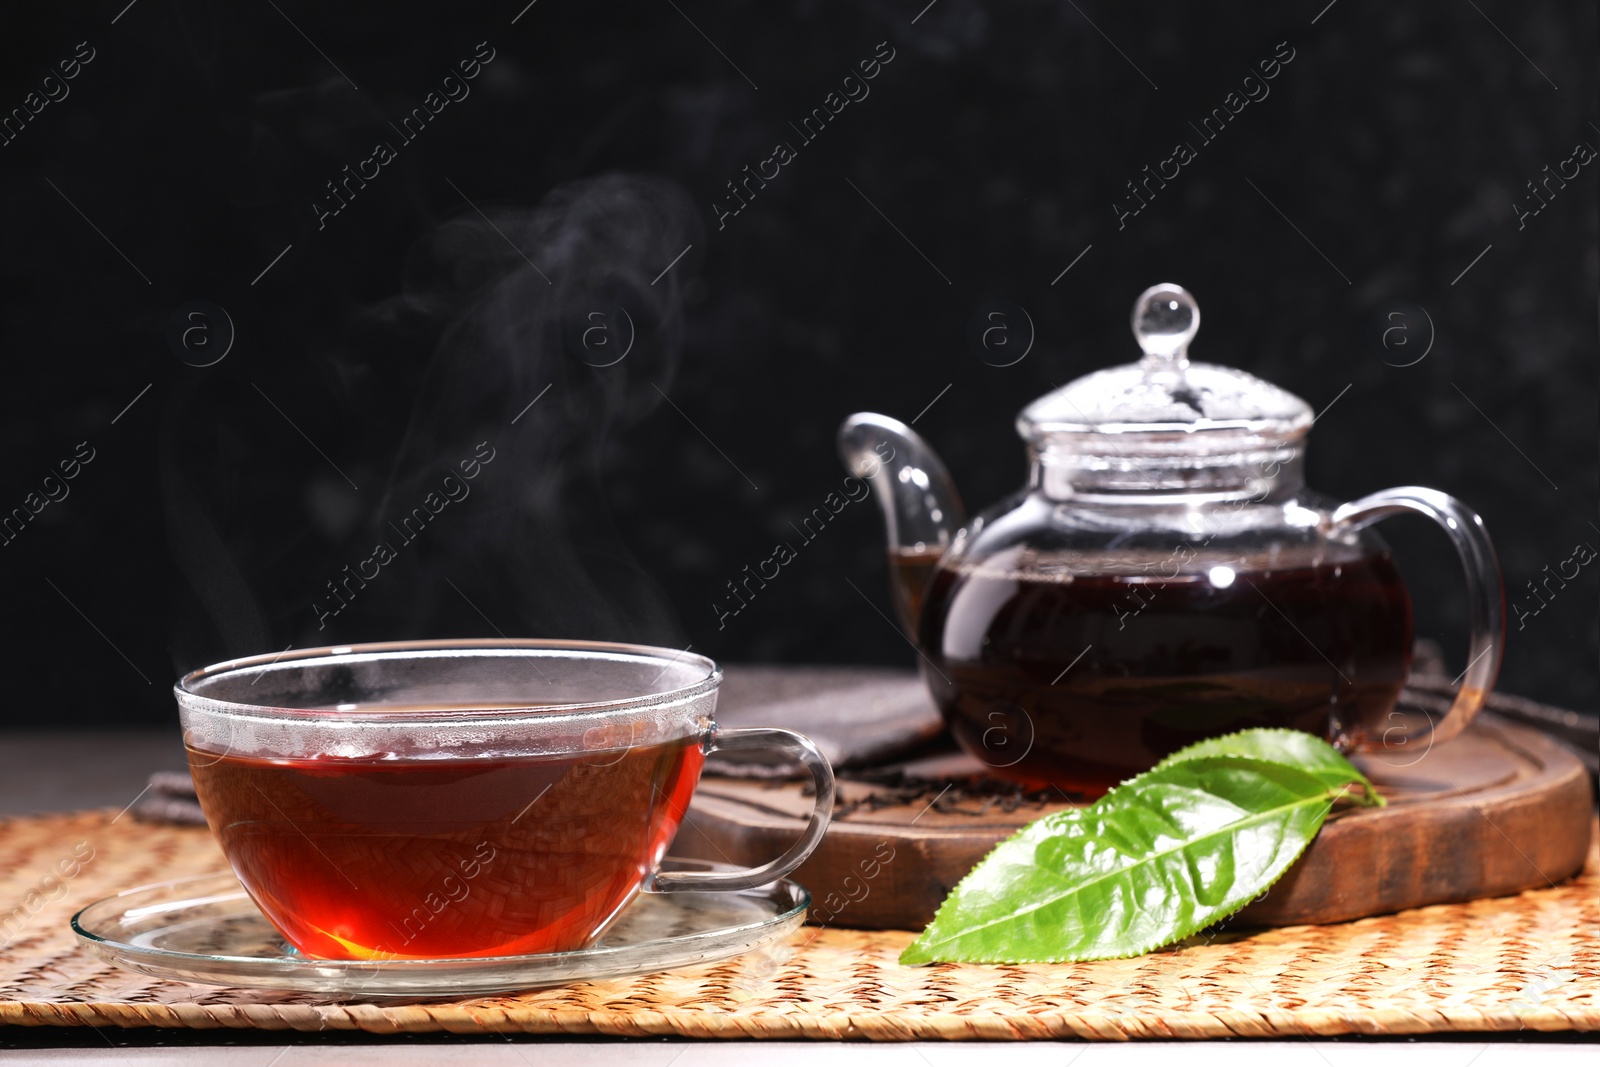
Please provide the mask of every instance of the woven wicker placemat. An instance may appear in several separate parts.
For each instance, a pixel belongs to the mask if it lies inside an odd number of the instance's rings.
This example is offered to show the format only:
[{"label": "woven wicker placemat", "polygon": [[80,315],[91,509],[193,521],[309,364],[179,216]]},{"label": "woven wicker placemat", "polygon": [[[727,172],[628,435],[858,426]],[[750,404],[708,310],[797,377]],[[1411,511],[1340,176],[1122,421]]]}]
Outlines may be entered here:
[{"label": "woven wicker placemat", "polygon": [[226,869],[206,830],[145,825],[111,811],[0,821],[0,1024],[260,1028],[278,1030],[358,1029],[374,1032],[550,1033],[709,1038],[997,1039],[1081,1037],[1098,1039],[1423,1033],[1456,1030],[1600,1030],[1600,852],[1577,879],[1513,897],[1437,906],[1344,924],[1227,934],[1130,960],[1074,965],[901,967],[894,961],[912,934],[804,928],[780,946],[721,964],[644,977],[584,983],[512,996],[413,1004],[335,1003],[322,998],[198,986],[149,978],[106,965],[78,946],[67,925],[72,912],[95,899],[145,882]]}]

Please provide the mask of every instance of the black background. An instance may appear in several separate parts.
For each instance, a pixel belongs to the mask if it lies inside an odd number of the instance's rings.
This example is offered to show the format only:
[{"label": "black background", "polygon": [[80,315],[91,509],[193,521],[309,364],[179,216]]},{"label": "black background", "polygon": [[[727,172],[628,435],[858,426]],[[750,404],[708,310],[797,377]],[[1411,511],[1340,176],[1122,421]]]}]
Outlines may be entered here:
[{"label": "black background", "polygon": [[[918,419],[974,507],[1010,492],[1025,475],[1014,413],[1054,384],[1135,356],[1126,315],[1145,286],[1170,279],[1195,291],[1206,316],[1194,357],[1242,366],[1326,408],[1311,440],[1309,483],[1341,499],[1408,482],[1455,493],[1481,511],[1498,543],[1511,603],[1534,606],[1524,584],[1600,538],[1596,520],[1596,165],[1520,228],[1512,199],[1583,141],[1598,147],[1592,5],[1297,0],[1288,4],[1029,2],[710,3],[274,4],[114,1],[7,13],[0,106],[9,113],[85,40],[96,56],[0,153],[0,335],[6,356],[0,511],[19,506],[85,440],[96,458],[0,552],[11,686],[0,720],[10,727],[171,724],[173,674],[225,656],[386,637],[494,634],[647,639],[732,661],[913,663],[915,655],[891,625],[875,505],[853,503],[722,630],[712,603],[843,481],[832,434],[855,409]],[[1594,565],[1510,634],[1502,688],[1587,708],[1598,693]],[[1418,601],[1418,629],[1461,663],[1463,603],[1453,553],[1421,519],[1385,525]],[[482,440],[496,459],[323,630],[314,603]],[[1295,58],[1147,207],[1119,228],[1113,202],[1282,43]],[[969,318],[993,298],[1026,308],[1037,339],[1021,363],[994,368],[967,344]],[[1368,324],[1399,301],[1425,307],[1436,336],[1420,363],[1371,343]],[[895,57],[811,144],[791,129],[883,43]],[[590,309],[624,307],[637,341],[623,362],[600,369],[575,341]],[[408,143],[392,128],[482,43],[495,58]],[[722,229],[713,204],[784,140],[798,156]],[[318,229],[325,186],[382,141],[398,156]],[[226,332],[215,311],[185,349],[171,325],[192,300],[223,307],[237,332],[225,358],[206,368]]]}]

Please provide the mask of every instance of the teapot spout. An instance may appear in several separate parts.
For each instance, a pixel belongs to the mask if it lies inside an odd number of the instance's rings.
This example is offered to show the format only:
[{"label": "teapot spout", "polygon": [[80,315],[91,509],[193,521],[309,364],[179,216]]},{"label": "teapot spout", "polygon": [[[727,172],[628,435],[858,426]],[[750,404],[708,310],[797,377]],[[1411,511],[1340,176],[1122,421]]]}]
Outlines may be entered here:
[{"label": "teapot spout", "polygon": [[909,634],[915,639],[924,591],[941,555],[967,519],[956,488],[941,460],[921,436],[901,421],[875,413],[857,413],[848,417],[837,432],[839,454],[852,474],[868,481],[884,515],[895,606]]}]

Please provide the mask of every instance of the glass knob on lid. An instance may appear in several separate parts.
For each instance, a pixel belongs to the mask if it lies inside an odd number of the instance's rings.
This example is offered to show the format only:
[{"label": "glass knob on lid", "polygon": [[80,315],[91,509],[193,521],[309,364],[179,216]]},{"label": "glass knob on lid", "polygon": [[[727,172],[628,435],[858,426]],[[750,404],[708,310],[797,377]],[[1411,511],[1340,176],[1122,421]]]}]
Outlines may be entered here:
[{"label": "glass knob on lid", "polygon": [[1189,360],[1188,350],[1198,331],[1201,313],[1193,296],[1179,285],[1164,283],[1147,289],[1135,302],[1130,324],[1144,356],[1137,362],[1101,370],[1075,380],[1030,404],[1018,418],[1017,429],[1039,459],[1047,495],[1203,492],[1228,495],[1299,483],[1299,461],[1314,414],[1303,399],[1239,369]]},{"label": "glass knob on lid", "polygon": [[1147,289],[1136,301],[1131,318],[1133,333],[1145,355],[1140,364],[1148,373],[1179,372],[1188,366],[1187,348],[1198,331],[1200,320],[1199,308],[1192,295],[1181,287],[1170,283],[1162,283]]}]

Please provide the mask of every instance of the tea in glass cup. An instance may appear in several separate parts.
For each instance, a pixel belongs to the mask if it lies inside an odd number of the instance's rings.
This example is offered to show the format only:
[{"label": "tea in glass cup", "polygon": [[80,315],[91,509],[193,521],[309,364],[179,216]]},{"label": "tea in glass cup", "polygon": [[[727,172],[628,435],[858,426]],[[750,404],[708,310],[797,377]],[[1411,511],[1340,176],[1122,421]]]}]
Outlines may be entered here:
[{"label": "tea in glass cup", "polygon": [[[832,808],[832,772],[808,739],[783,730],[718,730],[713,715],[720,670],[705,657],[643,646],[582,642],[480,641],[395,643],[327,648],[220,664],[187,676],[176,686],[191,769],[201,805],[233,869],[263,913],[301,953],[328,959],[426,959],[534,954],[572,950],[590,944],[640,891],[749,888],[772,881],[798,866],[820,839]],[[689,804],[708,751],[771,749],[807,766],[817,782],[817,809],[803,837],[780,858],[752,870],[662,873],[657,870]]]}]

